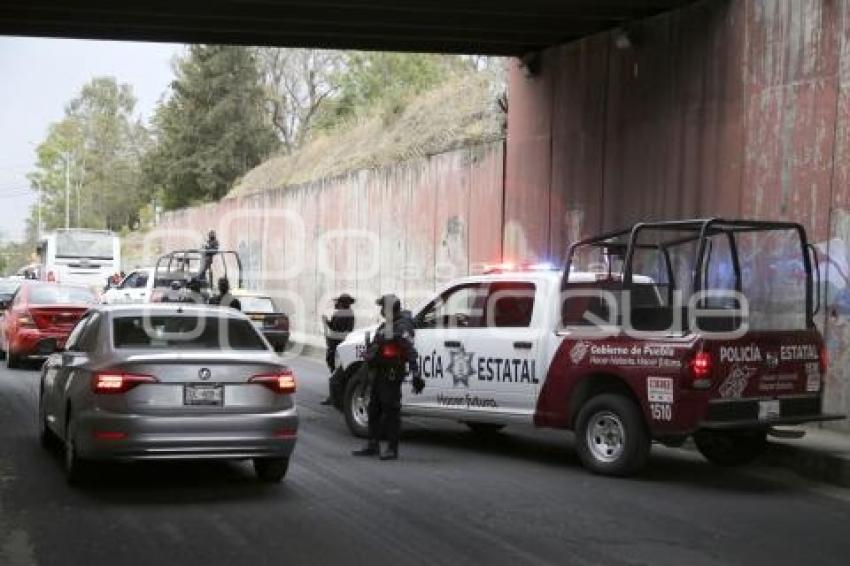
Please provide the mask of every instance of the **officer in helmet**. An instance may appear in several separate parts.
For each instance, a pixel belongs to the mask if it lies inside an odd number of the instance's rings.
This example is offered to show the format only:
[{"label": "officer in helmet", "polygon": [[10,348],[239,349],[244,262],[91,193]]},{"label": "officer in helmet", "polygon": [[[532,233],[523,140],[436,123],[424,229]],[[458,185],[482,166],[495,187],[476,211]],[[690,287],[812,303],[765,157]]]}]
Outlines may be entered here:
[{"label": "officer in helmet", "polygon": [[201,280],[208,276],[210,287],[213,285],[211,270],[214,256],[218,252],[220,245],[215,230],[210,230],[206,240],[203,245],[203,252],[201,268],[197,276]]},{"label": "officer in helmet", "polygon": [[[358,456],[371,456],[380,454],[380,460],[393,460],[398,458],[398,449],[400,430],[401,387],[406,374],[411,373],[414,394],[420,394],[424,388],[425,384],[420,375],[417,361],[418,355],[413,344],[414,328],[409,312],[402,311],[400,300],[394,295],[383,295],[376,303],[380,308],[384,322],[377,328],[374,340],[368,344],[365,357],[372,382],[368,407],[369,441],[365,447],[352,453]],[[379,451],[379,440],[386,438],[387,446],[384,452]]]}]

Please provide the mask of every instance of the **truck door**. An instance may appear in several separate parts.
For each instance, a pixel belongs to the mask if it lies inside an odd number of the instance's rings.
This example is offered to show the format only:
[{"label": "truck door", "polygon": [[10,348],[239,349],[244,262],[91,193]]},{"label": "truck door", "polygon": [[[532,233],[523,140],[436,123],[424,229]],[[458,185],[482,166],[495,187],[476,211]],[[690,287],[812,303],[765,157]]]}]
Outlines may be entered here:
[{"label": "truck door", "polygon": [[475,379],[470,380],[470,393],[473,398],[469,408],[481,412],[527,417],[533,416],[540,381],[539,360],[541,332],[533,323],[535,300],[538,290],[536,284],[530,281],[497,281],[489,283],[484,312],[484,323],[480,329],[470,334],[464,344],[474,366]]},{"label": "truck door", "polygon": [[468,357],[465,344],[471,333],[482,330],[483,303],[486,297],[486,284],[475,282],[459,284],[446,290],[420,311],[415,320],[416,331],[415,342],[420,358],[420,369],[427,388],[418,396],[405,392],[405,405],[416,406],[426,406],[443,409],[466,409],[466,396],[475,377],[473,360]]}]

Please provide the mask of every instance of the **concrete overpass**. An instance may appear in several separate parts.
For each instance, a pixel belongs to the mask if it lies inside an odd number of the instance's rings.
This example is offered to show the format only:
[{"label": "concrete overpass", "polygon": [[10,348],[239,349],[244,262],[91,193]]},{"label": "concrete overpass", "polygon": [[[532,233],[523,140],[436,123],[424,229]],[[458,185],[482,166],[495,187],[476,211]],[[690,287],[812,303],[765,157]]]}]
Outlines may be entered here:
[{"label": "concrete overpass", "polygon": [[689,0],[291,0],[8,0],[0,8],[0,34],[15,35],[180,42],[221,43],[299,47],[519,55],[586,36],[687,4]]}]

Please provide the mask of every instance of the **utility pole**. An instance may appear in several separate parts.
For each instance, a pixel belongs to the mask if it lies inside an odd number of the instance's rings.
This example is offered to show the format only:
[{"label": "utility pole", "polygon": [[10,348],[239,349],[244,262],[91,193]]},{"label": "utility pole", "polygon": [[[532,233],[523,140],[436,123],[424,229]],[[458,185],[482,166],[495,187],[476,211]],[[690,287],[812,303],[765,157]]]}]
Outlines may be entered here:
[{"label": "utility pole", "polygon": [[65,166],[66,164],[65,173],[65,228],[68,229],[70,224],[70,151],[65,151]]},{"label": "utility pole", "polygon": [[42,182],[37,180],[36,185],[38,190],[37,213],[37,238],[40,242],[42,233]]}]

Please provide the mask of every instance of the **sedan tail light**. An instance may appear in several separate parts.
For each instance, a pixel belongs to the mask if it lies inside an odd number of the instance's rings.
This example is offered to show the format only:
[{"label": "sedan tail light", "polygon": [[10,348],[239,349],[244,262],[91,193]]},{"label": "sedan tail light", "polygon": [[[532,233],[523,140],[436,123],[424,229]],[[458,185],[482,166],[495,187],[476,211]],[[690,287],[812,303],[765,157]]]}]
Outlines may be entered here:
[{"label": "sedan tail light", "polygon": [[157,383],[158,381],[154,376],[119,372],[98,372],[93,375],[92,382],[92,390],[98,394],[117,394],[124,393],[141,384]]},{"label": "sedan tail light", "polygon": [[36,328],[37,326],[33,318],[30,313],[25,311],[18,315],[17,319],[17,323],[20,328]]},{"label": "sedan tail light", "polygon": [[263,385],[275,392],[279,394],[291,394],[296,392],[296,383],[294,374],[289,370],[284,370],[280,372],[272,374],[264,374],[256,375],[250,378],[249,382]]}]

